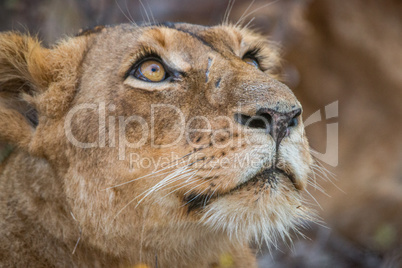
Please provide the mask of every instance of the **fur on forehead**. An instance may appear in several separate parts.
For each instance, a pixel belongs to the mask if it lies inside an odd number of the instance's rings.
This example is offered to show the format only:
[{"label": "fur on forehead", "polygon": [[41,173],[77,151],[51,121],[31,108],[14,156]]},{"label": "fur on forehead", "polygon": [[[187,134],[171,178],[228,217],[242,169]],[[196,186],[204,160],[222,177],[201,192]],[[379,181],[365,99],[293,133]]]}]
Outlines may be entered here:
[{"label": "fur on forehead", "polygon": [[177,35],[187,35],[187,42],[191,43],[190,48],[200,44],[195,44],[196,40],[219,51],[225,51],[233,53],[239,57],[242,57],[252,50],[258,50],[260,55],[259,59],[261,67],[270,75],[276,79],[280,79],[281,66],[279,45],[269,40],[268,37],[255,32],[250,29],[228,24],[209,27],[184,23],[163,23],[157,25],[145,27],[139,40],[141,40],[149,45],[154,45],[169,50],[171,43],[177,40]]}]

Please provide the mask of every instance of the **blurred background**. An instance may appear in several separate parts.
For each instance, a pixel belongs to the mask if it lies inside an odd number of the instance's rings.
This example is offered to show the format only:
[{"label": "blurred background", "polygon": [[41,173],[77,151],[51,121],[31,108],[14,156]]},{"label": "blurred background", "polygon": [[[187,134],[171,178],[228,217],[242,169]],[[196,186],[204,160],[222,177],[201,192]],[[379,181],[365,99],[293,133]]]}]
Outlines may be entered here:
[{"label": "blurred background", "polygon": [[[242,23],[262,32],[281,45],[283,58],[283,80],[295,93],[304,107],[304,120],[308,119],[309,123],[306,129],[311,145],[322,165],[316,169],[317,183],[325,190],[325,194],[310,187],[309,192],[314,198],[308,197],[324,222],[323,226],[312,224],[304,232],[308,238],[295,238],[292,247],[284,244],[269,253],[266,248],[259,251],[259,266],[265,267],[402,267],[402,0],[350,0],[346,1],[328,0],[235,0],[229,19],[235,23],[243,16]],[[153,18],[158,21],[179,21],[209,25],[220,24],[229,4],[228,0],[105,0],[53,0],[0,0],[0,31],[17,30],[37,34],[46,46],[51,46],[57,39],[76,34],[81,29],[103,24],[110,24],[147,21]],[[0,156],[7,153],[7,145],[0,145]],[[330,181],[331,172],[336,175]]]}]

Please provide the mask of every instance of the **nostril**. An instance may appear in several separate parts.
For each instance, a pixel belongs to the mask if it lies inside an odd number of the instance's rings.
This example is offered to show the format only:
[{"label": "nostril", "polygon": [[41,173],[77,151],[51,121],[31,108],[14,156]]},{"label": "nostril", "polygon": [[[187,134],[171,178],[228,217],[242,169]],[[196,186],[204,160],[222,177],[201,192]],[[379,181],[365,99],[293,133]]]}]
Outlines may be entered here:
[{"label": "nostril", "polygon": [[256,116],[249,119],[247,126],[251,128],[260,129],[267,129],[269,125],[269,123],[267,119],[261,116]]},{"label": "nostril", "polygon": [[268,114],[262,114],[255,116],[249,116],[242,114],[236,113],[234,117],[236,122],[240,124],[251,128],[258,129],[269,129],[270,124],[272,120],[271,116]]},{"label": "nostril", "polygon": [[264,129],[266,133],[270,135],[276,141],[277,145],[281,142],[283,138],[290,135],[291,128],[298,126],[302,110],[300,108],[292,111],[286,112],[279,112],[275,110],[268,108],[262,108],[257,111],[256,115],[252,116],[244,115],[246,114],[236,113],[234,116],[235,121],[240,124],[250,128],[257,129]]},{"label": "nostril", "polygon": [[270,126],[272,119],[270,115],[266,113],[264,113],[251,117],[249,120],[247,126],[251,128],[259,129],[263,129],[267,130],[271,127]]},{"label": "nostril", "polygon": [[299,121],[299,117],[301,114],[301,109],[298,109],[295,114],[290,120],[288,124],[289,129],[290,128],[292,127],[296,127],[298,125]]},{"label": "nostril", "polygon": [[288,127],[294,127],[298,125],[298,118],[292,118],[288,125]]}]

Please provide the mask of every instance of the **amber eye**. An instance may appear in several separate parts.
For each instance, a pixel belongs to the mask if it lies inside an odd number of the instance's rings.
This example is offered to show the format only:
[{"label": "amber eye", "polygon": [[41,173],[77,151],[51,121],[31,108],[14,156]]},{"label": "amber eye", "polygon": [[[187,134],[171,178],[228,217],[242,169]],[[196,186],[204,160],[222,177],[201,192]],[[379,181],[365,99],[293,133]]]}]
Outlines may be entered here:
[{"label": "amber eye", "polygon": [[150,82],[160,82],[166,78],[166,72],[162,64],[159,62],[155,60],[148,60],[140,64],[135,73],[134,76],[139,79]]},{"label": "amber eye", "polygon": [[254,58],[252,58],[247,56],[243,58],[243,61],[251,65],[252,65],[257,68],[261,68],[260,67],[256,59]]}]

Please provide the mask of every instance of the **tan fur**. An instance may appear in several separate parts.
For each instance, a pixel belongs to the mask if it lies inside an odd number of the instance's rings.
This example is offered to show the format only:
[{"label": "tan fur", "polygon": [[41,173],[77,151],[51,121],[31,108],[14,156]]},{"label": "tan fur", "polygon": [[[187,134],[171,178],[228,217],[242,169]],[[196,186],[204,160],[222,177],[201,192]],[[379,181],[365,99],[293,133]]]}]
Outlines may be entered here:
[{"label": "tan fur", "polygon": [[[311,159],[301,120],[282,141],[276,153],[273,138],[263,131],[252,132],[233,121],[235,111],[253,116],[260,107],[286,112],[301,106],[291,91],[275,79],[278,65],[277,52],[264,38],[249,30],[226,25],[209,28],[190,24],[177,24],[173,26],[145,26],[121,25],[97,29],[63,41],[50,49],[45,49],[33,38],[15,33],[0,34],[0,140],[16,145],[14,152],[0,165],[0,262],[3,266],[32,267],[117,267],[140,264],[162,267],[217,267],[225,254],[231,257],[234,267],[256,267],[255,258],[248,245],[253,239],[275,242],[278,236],[285,237],[300,219],[309,219],[308,209],[304,207],[300,193],[306,186],[310,171]],[[157,53],[171,68],[186,73],[174,82],[151,84],[126,75],[143,49]],[[171,109],[158,110],[152,118],[151,105],[162,103],[179,107],[186,120],[202,115],[211,121],[211,128],[217,136],[198,132],[166,148],[160,145],[174,141],[182,126]],[[132,115],[140,116],[149,126],[154,123],[154,141],[148,136],[140,148],[125,146],[120,138],[117,125]],[[279,175],[272,187],[261,181],[251,182],[253,177],[273,164],[274,158],[278,167],[294,177],[294,184],[285,176]],[[156,160],[168,157],[173,153],[181,158],[162,171],[156,164],[132,169],[129,165],[133,155]],[[263,72],[240,59],[252,46],[259,46]],[[128,142],[136,142],[142,138],[141,126],[127,123],[124,133]],[[208,197],[203,206],[191,209],[187,199],[190,193],[194,195],[202,194]],[[37,111],[38,125],[30,123],[26,115],[31,110]],[[77,146],[68,138],[70,134],[80,142],[94,145],[87,148]],[[101,108],[106,113],[105,124],[99,128],[102,121],[97,113]],[[87,104],[96,105],[82,110],[70,116],[76,107]],[[227,157],[228,166],[213,166],[214,162]],[[255,165],[240,159],[240,165],[234,165],[237,156],[248,157]],[[194,121],[193,128],[205,128],[201,121]],[[217,146],[216,142],[228,142],[228,146]],[[199,149],[189,143],[205,147]],[[236,190],[242,184],[246,186]]]}]

